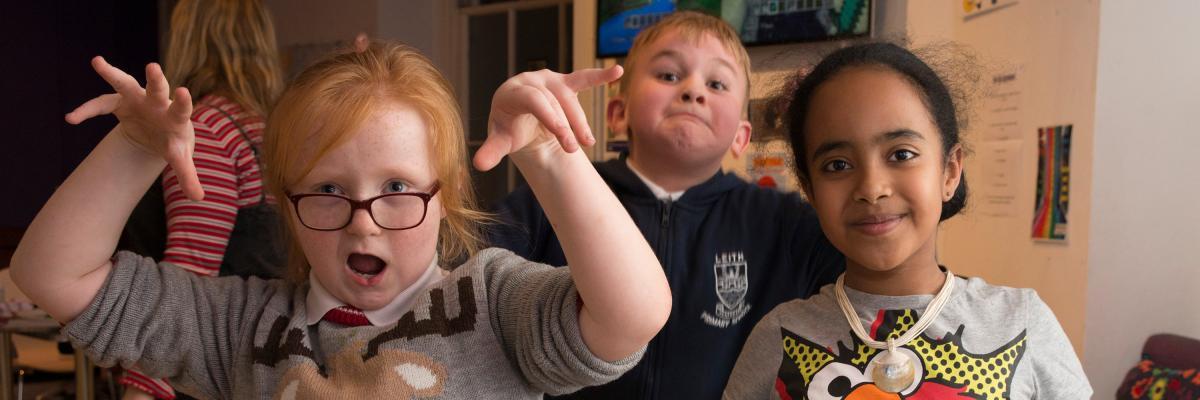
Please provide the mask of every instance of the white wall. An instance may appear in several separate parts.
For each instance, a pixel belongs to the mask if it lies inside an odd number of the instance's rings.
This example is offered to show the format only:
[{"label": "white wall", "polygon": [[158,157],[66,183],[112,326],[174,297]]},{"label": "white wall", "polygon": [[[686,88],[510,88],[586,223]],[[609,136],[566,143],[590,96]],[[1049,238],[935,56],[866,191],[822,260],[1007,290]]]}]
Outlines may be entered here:
[{"label": "white wall", "polygon": [[[461,62],[461,18],[458,14],[457,2],[445,0],[406,0],[402,1],[358,0],[345,2],[328,0],[266,0],[266,4],[274,18],[278,42],[285,60],[318,56],[310,51],[328,52],[328,45],[335,43],[349,43],[359,33],[365,33],[372,38],[399,41],[414,47],[430,59],[433,63],[454,86],[465,69]],[[295,49],[314,44],[316,49],[309,49],[303,54],[291,54]],[[465,98],[459,90],[458,97]]]},{"label": "white wall", "polygon": [[[1097,37],[1099,5],[1093,0],[1061,0],[1053,1],[1025,1],[965,20],[959,2],[909,2],[908,33],[916,45],[948,41],[964,45],[979,56],[982,82],[990,81],[991,74],[1013,67],[1022,67],[1016,84],[1020,89],[1020,111],[1014,114],[1020,139],[1020,167],[1011,172],[1016,176],[1015,204],[1008,217],[991,217],[981,212],[983,177],[987,154],[981,151],[969,156],[964,166],[972,189],[966,213],[945,222],[939,235],[939,260],[959,273],[983,278],[996,285],[1034,288],[1054,312],[1076,350],[1082,357],[1086,303],[1089,224],[1091,215],[1092,151]],[[1035,242],[1031,237],[1037,170],[1037,128],[1073,123],[1067,241],[1060,243]],[[982,147],[989,123],[983,97],[976,97],[969,105],[974,118],[964,136],[969,146]]]},{"label": "white wall", "polygon": [[359,31],[371,34],[377,33],[377,1],[347,1],[343,2],[324,0],[265,0],[265,4],[274,18],[278,43],[282,49],[292,45],[322,43],[338,40],[351,41]]},{"label": "white wall", "polygon": [[433,36],[436,27],[443,24],[435,19],[435,5],[433,0],[409,0],[407,1],[381,1],[378,6],[377,20],[378,26],[377,36],[385,38],[397,39],[420,50],[422,54],[432,57],[439,50],[435,47]]},{"label": "white wall", "polygon": [[377,29],[375,37],[400,41],[416,48],[429,58],[434,65],[441,71],[452,84],[456,82],[454,78],[460,69],[466,70],[458,61],[458,44],[454,42],[460,35],[457,2],[442,0],[406,0],[404,1],[379,1],[376,17]]},{"label": "white wall", "polygon": [[1106,1],[1100,4],[1099,57],[1097,79],[1093,213],[1090,239],[1084,367],[1099,397],[1111,397],[1125,373],[1139,359],[1141,345],[1150,334],[1165,332],[1200,338],[1200,302],[1196,293],[1200,287],[1200,211],[1196,205],[1200,195],[1200,129],[1196,117],[1200,109],[1200,56],[1196,41],[1200,36],[1200,27],[1193,20],[1200,15],[1200,2],[1179,0],[1155,3],[1153,8],[1139,2]]}]

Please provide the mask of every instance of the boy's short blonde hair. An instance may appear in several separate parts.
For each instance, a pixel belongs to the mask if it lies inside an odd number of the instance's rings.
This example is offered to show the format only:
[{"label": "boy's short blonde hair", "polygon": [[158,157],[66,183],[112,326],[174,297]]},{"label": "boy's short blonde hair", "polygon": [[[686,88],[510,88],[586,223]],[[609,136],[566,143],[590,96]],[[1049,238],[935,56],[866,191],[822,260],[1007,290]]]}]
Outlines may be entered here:
[{"label": "boy's short blonde hair", "polygon": [[750,58],[737,33],[730,25],[720,18],[699,12],[693,11],[679,11],[668,15],[658,22],[641,31],[636,37],[627,55],[624,67],[627,71],[620,80],[620,90],[622,94],[627,93],[634,72],[638,66],[638,56],[644,49],[665,33],[670,31],[677,32],[686,40],[697,42],[701,40],[704,34],[710,34],[722,44],[734,57],[737,65],[741,67],[746,89],[743,100],[743,109],[749,99],[749,76],[751,68]]},{"label": "boy's short blonde hair", "polygon": [[394,43],[373,42],[362,53],[349,49],[320,61],[304,70],[285,90],[266,124],[263,155],[266,165],[265,175],[269,190],[279,201],[290,237],[288,277],[296,282],[307,278],[310,267],[292,232],[304,228],[293,223],[293,210],[286,198],[285,189],[302,179],[314,168],[316,162],[334,148],[350,139],[360,124],[374,112],[390,102],[401,102],[416,109],[428,126],[430,138],[430,155],[441,189],[437,195],[445,213],[439,232],[438,252],[442,262],[454,262],[474,253],[482,247],[482,222],[490,220],[489,215],[478,210],[468,169],[465,137],[458,107],[450,86],[429,60],[410,47]]},{"label": "boy's short blonde hair", "polygon": [[218,91],[243,107],[265,116],[283,86],[272,19],[260,0],[180,0],[172,12],[163,72],[173,85],[187,87],[195,99]]}]

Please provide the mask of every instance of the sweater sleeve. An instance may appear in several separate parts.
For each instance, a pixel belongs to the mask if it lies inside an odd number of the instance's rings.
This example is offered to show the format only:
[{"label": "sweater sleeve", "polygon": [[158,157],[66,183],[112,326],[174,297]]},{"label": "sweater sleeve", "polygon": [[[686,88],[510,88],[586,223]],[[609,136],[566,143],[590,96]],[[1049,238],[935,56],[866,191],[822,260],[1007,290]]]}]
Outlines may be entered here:
[{"label": "sweater sleeve", "polygon": [[121,251],[115,258],[113,269],[106,282],[86,310],[65,326],[63,333],[76,347],[81,349],[98,365],[105,367],[120,365],[126,368],[136,367],[147,376],[168,379],[182,390],[209,398],[230,398],[232,390],[230,373],[244,332],[251,332],[264,307],[265,302],[279,287],[255,278],[244,280],[238,277],[218,278],[201,277],[173,266],[158,266],[152,259]]},{"label": "sweater sleeve", "polygon": [[1026,325],[1031,360],[1037,399],[1087,399],[1092,397],[1093,391],[1070,341],[1052,311],[1033,290],[1024,290],[1027,320]]},{"label": "sweater sleeve", "polygon": [[782,358],[781,337],[780,325],[777,318],[778,307],[757,323],[746,341],[730,375],[722,397],[726,399],[770,399]]},{"label": "sweater sleeve", "polygon": [[516,364],[522,374],[532,387],[553,395],[570,393],[584,387],[597,385],[614,380],[637,364],[643,354],[644,348],[622,360],[610,363],[594,355],[587,347],[580,333],[578,317],[579,298],[568,268],[556,268],[527,261],[505,250],[487,249],[476,256],[489,258],[485,276],[492,325],[508,358]]}]

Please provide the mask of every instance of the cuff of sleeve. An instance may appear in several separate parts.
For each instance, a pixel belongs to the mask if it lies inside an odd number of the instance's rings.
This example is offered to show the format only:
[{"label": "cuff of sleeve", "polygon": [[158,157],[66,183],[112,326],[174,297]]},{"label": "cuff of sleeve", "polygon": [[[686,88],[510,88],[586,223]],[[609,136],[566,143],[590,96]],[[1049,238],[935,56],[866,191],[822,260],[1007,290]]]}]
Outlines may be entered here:
[{"label": "cuff of sleeve", "polygon": [[[139,276],[149,271],[157,273],[158,267],[153,258],[140,256],[130,251],[119,251],[113,258],[113,269],[109,271],[108,278],[86,309],[63,327],[61,333],[78,350],[83,351],[97,365],[107,369],[123,361],[121,356],[127,357],[132,345],[132,341],[115,333],[122,324],[113,323],[112,319],[119,315],[122,323],[133,324],[143,323],[148,317],[149,308],[144,304],[134,304],[140,297],[131,297],[132,289],[138,279],[158,279],[159,275],[149,276]],[[145,298],[156,298],[156,293],[143,292]],[[130,368],[131,364],[126,364],[124,368]]]},{"label": "cuff of sleeve", "polygon": [[644,346],[632,354],[620,360],[611,362],[598,357],[589,349],[582,336],[579,323],[579,311],[581,307],[581,299],[574,285],[566,268],[558,268],[554,271],[563,274],[562,280],[554,284],[559,290],[554,291],[562,295],[555,297],[562,299],[561,306],[558,311],[558,329],[561,333],[561,341],[557,347],[570,353],[562,356],[576,360],[569,364],[575,366],[577,376],[583,377],[590,382],[579,387],[569,388],[565,391],[547,390],[547,394],[556,395],[570,393],[584,386],[590,386],[605,383],[616,379],[634,367],[641,359],[646,349]]},{"label": "cuff of sleeve", "polygon": [[105,334],[109,324],[108,317],[112,315],[112,310],[123,306],[123,300],[133,282],[139,263],[155,264],[153,260],[127,251],[120,251],[112,257],[113,266],[105,282],[87,307],[72,320],[64,325],[61,333],[78,349],[82,349],[100,367],[111,367],[116,364],[116,359],[108,359],[90,349],[96,348],[106,348],[114,344],[115,338]]},{"label": "cuff of sleeve", "polygon": [[645,350],[645,346],[623,359],[611,362],[605,360],[595,355],[587,346],[582,336],[579,321],[579,312],[582,306],[582,300],[573,283],[570,283],[569,293],[565,297],[561,311],[561,327],[576,357],[593,373],[610,377],[614,379],[630,369],[640,361]]}]

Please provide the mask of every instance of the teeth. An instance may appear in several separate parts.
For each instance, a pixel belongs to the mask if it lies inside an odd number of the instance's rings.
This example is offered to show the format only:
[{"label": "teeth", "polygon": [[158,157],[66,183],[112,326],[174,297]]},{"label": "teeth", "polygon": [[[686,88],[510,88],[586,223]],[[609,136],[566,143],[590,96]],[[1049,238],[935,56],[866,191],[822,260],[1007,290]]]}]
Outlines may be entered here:
[{"label": "teeth", "polygon": [[359,276],[366,278],[370,278],[375,276],[378,274],[370,274],[352,271],[353,272]]}]

